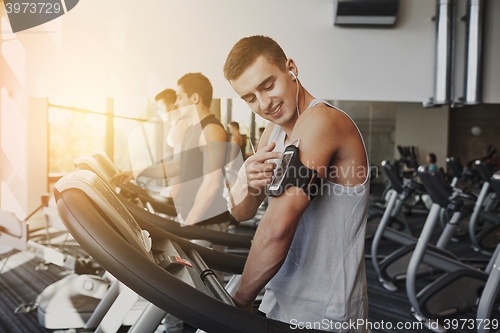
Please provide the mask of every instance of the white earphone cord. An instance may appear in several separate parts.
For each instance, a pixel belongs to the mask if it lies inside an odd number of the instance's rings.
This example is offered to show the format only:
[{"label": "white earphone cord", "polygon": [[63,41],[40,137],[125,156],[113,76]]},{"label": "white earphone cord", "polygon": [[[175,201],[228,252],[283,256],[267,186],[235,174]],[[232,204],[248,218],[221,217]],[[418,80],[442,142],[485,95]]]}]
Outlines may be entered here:
[{"label": "white earphone cord", "polygon": [[298,117],[300,117],[299,109],[298,100],[299,86],[299,82],[297,76],[296,78],[295,76],[297,85],[296,98],[296,106]]}]

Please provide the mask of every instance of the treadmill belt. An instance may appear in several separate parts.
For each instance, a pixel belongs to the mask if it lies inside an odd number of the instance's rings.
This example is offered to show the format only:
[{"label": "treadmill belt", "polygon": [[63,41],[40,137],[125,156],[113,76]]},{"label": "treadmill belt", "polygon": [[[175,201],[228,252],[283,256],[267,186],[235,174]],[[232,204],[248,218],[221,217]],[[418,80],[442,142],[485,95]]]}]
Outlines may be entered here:
[{"label": "treadmill belt", "polygon": [[[40,259],[28,252],[23,252],[15,251],[8,260],[0,276],[0,333],[45,333],[54,332],[41,327],[38,323],[37,314],[36,310],[26,313],[14,313],[14,310],[21,304],[26,304],[34,301],[40,292],[46,287],[64,277],[65,269],[54,265],[48,265],[46,270],[35,270],[36,266],[40,263]],[[5,259],[8,255],[3,253],[0,257],[0,270],[4,265]]]}]

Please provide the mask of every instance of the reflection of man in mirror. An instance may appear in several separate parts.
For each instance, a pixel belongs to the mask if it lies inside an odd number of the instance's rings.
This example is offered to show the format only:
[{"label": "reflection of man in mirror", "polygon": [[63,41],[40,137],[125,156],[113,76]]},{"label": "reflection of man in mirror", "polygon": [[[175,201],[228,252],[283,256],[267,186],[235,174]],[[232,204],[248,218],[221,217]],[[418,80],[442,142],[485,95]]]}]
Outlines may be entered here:
[{"label": "reflection of man in mirror", "polygon": [[[128,171],[115,175],[112,180],[125,182],[138,175],[154,178],[164,178],[168,179],[174,204],[171,208],[173,213],[178,216],[180,221],[187,224],[205,224],[217,229],[226,231],[230,215],[227,206],[227,202],[222,195],[224,178],[222,172],[225,162],[225,150],[227,143],[227,135],[222,125],[209,110],[213,89],[209,80],[200,73],[190,73],[179,79],[176,95],[174,110],[168,111],[171,105],[162,101],[157,103],[157,108],[165,107],[168,112],[160,117],[172,125],[166,139],[169,146],[173,147],[174,153],[171,158],[167,157],[159,161],[154,165],[142,170]],[[221,222],[225,226],[217,226]]]},{"label": "reflection of man in mirror", "polygon": [[[172,111],[176,110],[175,101],[176,103],[176,92],[172,89],[166,89],[155,96],[155,106],[156,114],[161,116],[167,120],[167,123],[165,129],[167,136],[166,140],[167,144],[164,150],[164,156],[171,157],[175,154],[175,150],[176,138],[180,138],[182,141],[181,127],[177,130],[173,130],[173,125],[178,117],[179,119],[178,113]],[[125,184],[134,179],[134,172],[130,170],[115,173],[111,181]],[[153,178],[166,178],[165,174],[159,166],[154,168],[158,170],[148,170],[147,173],[142,173],[141,175]]]},{"label": "reflection of man in mirror", "polygon": [[[242,135],[240,132],[240,126],[238,122],[233,121],[229,123],[229,129],[231,137],[231,143],[235,144],[236,146],[240,148],[241,153],[243,157],[245,160],[246,144],[247,139],[246,135]],[[237,154],[235,153],[233,152],[232,156]]]},{"label": "reflection of man in mirror", "polygon": [[238,171],[241,166],[239,162],[238,154],[242,156],[243,161],[246,157],[245,150],[246,152],[246,145],[247,139],[246,135],[242,135],[240,132],[240,127],[238,122],[233,121],[228,124],[228,130],[230,134],[230,139],[231,145],[228,152],[229,153],[228,157],[227,172],[228,184],[229,188],[235,183],[237,176]]},{"label": "reflection of man in mirror", "polygon": [[[209,80],[200,73],[189,73],[178,80],[176,107],[179,111],[179,117],[176,121],[176,126],[181,123],[189,124],[183,133],[178,156],[179,157],[178,184],[173,184],[173,196],[179,219],[186,224],[197,224],[202,227],[225,232],[228,228],[230,215],[227,206],[227,202],[223,196],[224,180],[222,170],[225,164],[225,150],[227,143],[227,135],[222,125],[209,110],[212,99],[213,88]],[[183,322],[170,315],[165,318],[166,332],[178,332],[183,326]],[[214,249],[223,250],[222,246],[213,245]],[[210,245],[203,241],[194,241],[199,244]],[[173,175],[167,169],[167,175],[170,179]],[[222,281],[222,273],[217,273],[218,278]]]},{"label": "reflection of man in mirror", "polygon": [[176,101],[176,92],[172,89],[166,89],[156,95],[155,98],[156,114],[159,115],[165,113],[167,113],[176,109],[175,103]]},{"label": "reflection of man in mirror", "polygon": [[[179,156],[181,145],[185,129],[190,125],[187,121],[182,119],[180,112],[178,112],[175,104],[177,96],[175,90],[171,89],[165,89],[155,97],[156,103],[156,114],[160,116],[164,125],[165,137],[161,134],[163,143],[165,142],[163,151],[164,161],[171,161]],[[176,186],[170,185],[163,194],[170,198],[178,192]],[[168,183],[175,184],[179,182],[178,177],[174,177],[171,179],[167,179],[166,170],[163,170],[163,175],[165,179],[165,186],[168,186]],[[164,164],[161,168],[165,168]]]},{"label": "reflection of man in mirror", "polygon": [[[184,118],[181,112],[177,109],[176,102],[177,96],[175,91],[171,89],[166,89],[155,97],[157,104],[157,115],[163,109],[162,106],[164,103],[166,112],[164,118],[168,124],[168,131],[165,139],[166,143],[164,153],[164,162],[169,161],[171,168],[173,163],[180,163],[181,146],[185,131],[190,125],[189,120]],[[178,191],[179,176],[167,177],[166,164],[162,163],[163,174],[166,180],[168,177],[169,189],[166,195],[170,197],[174,197]],[[165,104],[166,99],[168,93],[168,104]]]},{"label": "reflection of man in mirror", "polygon": [[199,222],[210,223],[229,221],[229,215],[226,200],[222,197],[223,185],[223,175],[222,170],[225,163],[225,147],[227,143],[227,135],[222,125],[210,111],[213,89],[209,80],[200,73],[189,73],[182,77],[178,82],[176,106],[183,109],[191,104],[195,106],[197,112],[184,116],[189,118],[191,124],[185,131],[181,146],[180,173],[180,185],[178,194],[173,198],[179,211],[181,220],[187,224],[195,224]]}]

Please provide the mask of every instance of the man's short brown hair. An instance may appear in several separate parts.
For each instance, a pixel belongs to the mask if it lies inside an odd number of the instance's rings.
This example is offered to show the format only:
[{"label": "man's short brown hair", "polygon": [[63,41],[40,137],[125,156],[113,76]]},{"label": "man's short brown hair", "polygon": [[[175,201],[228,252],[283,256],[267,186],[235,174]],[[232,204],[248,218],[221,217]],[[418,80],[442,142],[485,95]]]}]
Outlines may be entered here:
[{"label": "man's short brown hair", "polygon": [[257,35],[249,37],[243,38],[234,45],[227,58],[224,67],[224,76],[228,81],[236,79],[261,55],[265,56],[269,62],[277,66],[280,70],[285,71],[287,57],[279,44],[269,37]]},{"label": "man's short brown hair", "polygon": [[238,122],[232,121],[228,124],[238,130],[240,129],[240,126]]},{"label": "man's short brown hair", "polygon": [[208,78],[200,73],[188,73],[182,77],[178,80],[177,84],[182,87],[187,96],[190,97],[195,93],[196,93],[200,96],[202,104],[208,108],[210,108],[211,102],[212,102],[213,88]]},{"label": "man's short brown hair", "polygon": [[166,89],[164,90],[155,96],[155,100],[158,101],[163,100],[165,104],[174,104],[176,101],[176,92],[172,89]]}]

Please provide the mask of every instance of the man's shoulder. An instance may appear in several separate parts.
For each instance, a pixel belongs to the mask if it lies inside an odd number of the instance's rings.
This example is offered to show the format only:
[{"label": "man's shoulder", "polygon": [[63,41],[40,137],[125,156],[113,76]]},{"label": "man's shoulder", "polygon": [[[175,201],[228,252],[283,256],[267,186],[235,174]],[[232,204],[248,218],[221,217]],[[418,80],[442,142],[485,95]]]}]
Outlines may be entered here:
[{"label": "man's shoulder", "polygon": [[227,140],[227,136],[226,132],[220,123],[211,123],[206,125],[203,129],[203,133],[207,141],[211,141],[226,142]]},{"label": "man's shoulder", "polygon": [[347,135],[351,132],[356,129],[355,125],[348,115],[339,109],[327,105],[323,103],[320,103],[305,110],[300,116],[294,128],[294,132],[303,135],[320,135],[330,137],[341,137]]}]

